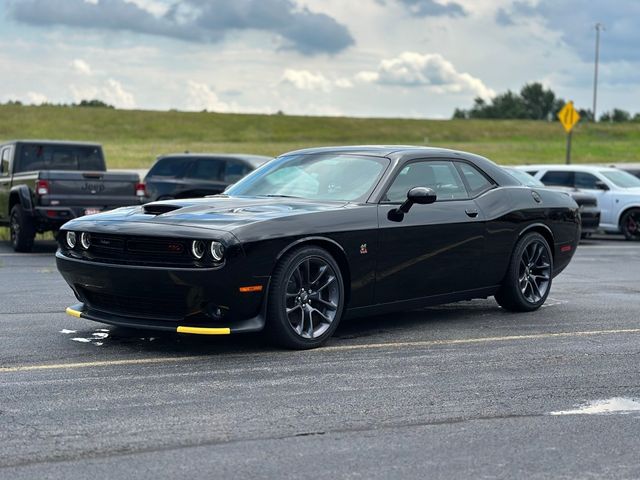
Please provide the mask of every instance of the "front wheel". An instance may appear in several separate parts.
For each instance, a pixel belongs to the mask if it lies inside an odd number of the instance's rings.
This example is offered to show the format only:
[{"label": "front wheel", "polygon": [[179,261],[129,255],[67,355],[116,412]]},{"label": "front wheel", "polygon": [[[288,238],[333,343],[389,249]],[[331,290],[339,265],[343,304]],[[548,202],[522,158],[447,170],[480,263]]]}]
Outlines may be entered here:
[{"label": "front wheel", "polygon": [[296,349],[308,349],[320,346],[331,336],[339,324],[344,308],[344,285],[340,268],[334,259],[326,250],[316,247],[303,247],[287,254],[278,264],[272,277],[268,301],[266,331],[274,342],[284,347]]},{"label": "front wheel", "polygon": [[621,219],[620,223],[620,227],[621,231],[624,235],[626,240],[636,240],[640,239],[640,209],[632,209],[624,214]]},{"label": "front wheel", "polygon": [[553,266],[553,259],[550,248],[545,238],[538,233],[532,232],[523,236],[518,242],[512,254],[507,274],[502,285],[495,298],[499,305],[508,310],[521,312],[537,310],[545,301],[551,289]]},{"label": "front wheel", "polygon": [[35,228],[31,219],[26,213],[20,204],[17,204],[12,207],[10,214],[10,238],[13,249],[17,252],[30,252],[33,246],[35,235]]}]

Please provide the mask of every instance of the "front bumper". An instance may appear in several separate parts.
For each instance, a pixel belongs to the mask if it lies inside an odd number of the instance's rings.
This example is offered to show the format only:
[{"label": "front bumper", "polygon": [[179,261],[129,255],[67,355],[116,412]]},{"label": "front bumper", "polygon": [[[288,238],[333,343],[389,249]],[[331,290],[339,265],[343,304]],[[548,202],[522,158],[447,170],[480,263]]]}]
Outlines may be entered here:
[{"label": "front bumper", "polygon": [[[190,333],[221,334],[261,331],[265,322],[265,299],[269,283],[269,277],[249,277],[234,274],[228,265],[221,269],[201,268],[172,268],[98,263],[70,257],[59,251],[55,255],[58,269],[81,303],[70,307],[67,312],[72,315],[104,323],[129,327]],[[262,288],[243,292],[239,289],[249,285]]]},{"label": "front bumper", "polygon": [[123,327],[180,333],[185,334],[214,335],[227,335],[233,333],[245,333],[261,331],[264,327],[264,316],[260,315],[250,319],[233,323],[232,327],[212,326],[205,324],[189,324],[189,322],[179,322],[184,324],[175,324],[168,322],[149,319],[144,319],[119,315],[109,314],[105,312],[93,310],[83,303],[79,303],[66,308],[66,313],[71,316],[78,318],[82,318],[102,323]]}]

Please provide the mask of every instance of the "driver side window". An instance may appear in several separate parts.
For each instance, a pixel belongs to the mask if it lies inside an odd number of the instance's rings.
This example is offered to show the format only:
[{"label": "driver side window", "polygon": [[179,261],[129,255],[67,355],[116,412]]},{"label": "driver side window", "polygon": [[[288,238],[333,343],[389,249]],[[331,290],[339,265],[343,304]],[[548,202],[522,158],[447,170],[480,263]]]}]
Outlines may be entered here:
[{"label": "driver side window", "polygon": [[453,162],[443,161],[417,161],[409,164],[403,167],[389,188],[386,195],[382,201],[386,203],[401,203],[406,200],[408,191],[414,187],[428,187],[435,191],[437,196],[437,201],[450,200],[467,199],[468,195],[463,182]]}]

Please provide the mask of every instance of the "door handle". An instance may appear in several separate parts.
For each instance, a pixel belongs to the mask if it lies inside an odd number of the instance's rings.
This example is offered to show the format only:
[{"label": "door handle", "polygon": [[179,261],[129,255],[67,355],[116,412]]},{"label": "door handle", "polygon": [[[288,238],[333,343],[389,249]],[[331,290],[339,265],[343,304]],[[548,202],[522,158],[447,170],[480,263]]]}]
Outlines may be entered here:
[{"label": "door handle", "polygon": [[477,209],[469,208],[465,210],[465,212],[469,217],[474,218],[478,216],[478,211]]}]

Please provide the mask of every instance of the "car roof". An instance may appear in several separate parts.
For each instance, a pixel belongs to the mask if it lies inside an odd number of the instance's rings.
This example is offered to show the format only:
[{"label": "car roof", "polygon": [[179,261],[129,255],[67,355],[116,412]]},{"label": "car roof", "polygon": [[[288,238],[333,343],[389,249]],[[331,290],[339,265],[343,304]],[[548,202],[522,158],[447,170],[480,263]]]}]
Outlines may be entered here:
[{"label": "car roof", "polygon": [[300,155],[308,155],[328,153],[385,157],[391,159],[394,164],[403,163],[407,161],[431,158],[459,159],[468,161],[483,170],[499,184],[504,186],[521,184],[515,178],[503,171],[501,167],[485,157],[466,152],[443,148],[405,145],[362,145],[358,146],[342,146],[311,148],[293,151],[281,156]]},{"label": "car roof", "polygon": [[614,167],[607,167],[595,165],[573,164],[574,165],[558,164],[541,164],[537,165],[528,165],[515,167],[522,170],[545,170],[566,171],[586,171],[591,172],[611,171],[615,171],[620,170]]},{"label": "car roof", "polygon": [[162,155],[158,156],[157,160],[169,158],[198,158],[221,159],[223,160],[228,159],[245,160],[255,166],[258,166],[274,158],[267,156],[250,154],[232,153],[206,153],[187,152],[183,153],[175,153]]},{"label": "car roof", "polygon": [[364,155],[386,157],[393,155],[400,155],[418,152],[426,156],[440,156],[444,154],[459,153],[465,153],[443,148],[403,145],[354,145],[352,146],[332,146],[308,148],[288,152],[282,155],[306,155],[328,153],[341,153],[357,155]]},{"label": "car roof", "polygon": [[102,147],[101,143],[94,142],[74,141],[58,140],[36,139],[18,139],[20,140],[15,140],[3,142],[2,145],[17,144],[23,143],[32,144],[59,145],[83,146],[98,147]]}]

